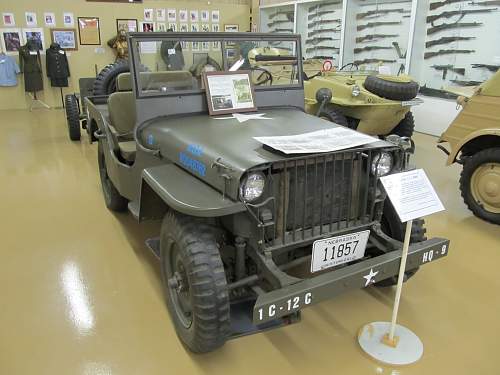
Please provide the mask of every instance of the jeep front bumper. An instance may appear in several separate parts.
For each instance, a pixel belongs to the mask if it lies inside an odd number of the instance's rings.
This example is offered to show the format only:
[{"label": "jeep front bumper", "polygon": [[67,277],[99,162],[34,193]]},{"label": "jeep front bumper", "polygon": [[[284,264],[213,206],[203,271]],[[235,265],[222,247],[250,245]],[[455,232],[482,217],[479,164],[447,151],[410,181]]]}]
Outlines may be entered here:
[{"label": "jeep front bumper", "polygon": [[[321,274],[315,277],[304,280],[264,294],[259,295],[253,309],[253,323],[258,325],[298,311],[349,290],[366,287],[379,281],[398,275],[402,252],[400,249],[332,271]],[[415,268],[448,255],[449,240],[440,238],[434,238],[426,241],[410,245],[407,260],[407,271]]]}]

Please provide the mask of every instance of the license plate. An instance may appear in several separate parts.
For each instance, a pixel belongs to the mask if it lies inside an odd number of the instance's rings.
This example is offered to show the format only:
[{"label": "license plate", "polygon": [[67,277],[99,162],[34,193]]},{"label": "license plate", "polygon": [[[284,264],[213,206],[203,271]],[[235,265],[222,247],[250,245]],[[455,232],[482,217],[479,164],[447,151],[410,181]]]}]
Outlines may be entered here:
[{"label": "license plate", "polygon": [[401,104],[403,107],[412,106],[418,105],[423,103],[424,102],[423,99],[419,98],[417,98],[410,100],[406,101],[402,101]]},{"label": "license plate", "polygon": [[318,240],[313,243],[311,267],[311,272],[317,272],[323,270],[362,258],[364,255],[370,232],[371,231],[367,230],[365,231]]}]

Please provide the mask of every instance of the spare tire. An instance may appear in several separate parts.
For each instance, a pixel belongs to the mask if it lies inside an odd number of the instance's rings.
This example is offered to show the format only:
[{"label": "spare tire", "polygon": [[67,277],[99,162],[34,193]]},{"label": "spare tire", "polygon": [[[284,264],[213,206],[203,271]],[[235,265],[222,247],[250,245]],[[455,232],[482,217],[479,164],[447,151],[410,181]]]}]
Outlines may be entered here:
[{"label": "spare tire", "polygon": [[100,71],[94,83],[93,90],[93,96],[110,95],[116,91],[116,79],[119,74],[131,71],[130,70],[129,63],[127,60],[119,60],[114,63],[108,65]]},{"label": "spare tire", "polygon": [[380,77],[380,76],[371,75],[366,78],[364,85],[365,89],[376,95],[386,99],[399,101],[410,100],[416,97],[418,93],[419,87],[418,83],[411,81],[406,82],[402,81],[394,81]]}]

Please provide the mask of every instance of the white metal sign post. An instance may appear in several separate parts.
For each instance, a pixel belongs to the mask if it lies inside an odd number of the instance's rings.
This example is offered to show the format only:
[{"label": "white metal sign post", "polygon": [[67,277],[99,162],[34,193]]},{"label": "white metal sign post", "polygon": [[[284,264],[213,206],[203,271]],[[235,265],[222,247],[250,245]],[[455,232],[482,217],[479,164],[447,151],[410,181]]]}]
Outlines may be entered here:
[{"label": "white metal sign post", "polygon": [[406,328],[396,324],[407,260],[413,220],[430,214],[444,210],[443,206],[426,175],[424,171],[420,169],[382,177],[381,181],[401,221],[406,223],[406,228],[395,298],[391,322],[373,322],[366,325],[362,328],[358,336],[358,341],[363,350],[376,359],[386,364],[397,365],[409,364],[419,360],[423,353],[423,345],[421,341],[413,332]]}]

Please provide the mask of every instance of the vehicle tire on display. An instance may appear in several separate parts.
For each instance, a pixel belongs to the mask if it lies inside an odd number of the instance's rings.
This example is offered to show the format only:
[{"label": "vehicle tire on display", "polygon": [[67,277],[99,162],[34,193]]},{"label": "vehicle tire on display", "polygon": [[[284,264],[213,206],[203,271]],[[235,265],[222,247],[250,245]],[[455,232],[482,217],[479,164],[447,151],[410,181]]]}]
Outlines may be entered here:
[{"label": "vehicle tire on display", "polygon": [[93,90],[93,95],[95,96],[110,95],[116,91],[116,79],[119,74],[131,71],[130,70],[129,63],[127,60],[119,60],[115,62],[110,64],[109,64],[101,70],[96,79],[94,83]]},{"label": "vehicle tire on display", "polygon": [[[406,228],[406,223],[401,223],[401,222],[391,202],[387,199],[385,203],[381,223],[382,231],[387,235],[399,241],[403,242],[404,240]],[[414,219],[412,225],[412,230],[410,238],[410,244],[421,242],[427,240],[426,234],[425,221],[422,219]],[[389,287],[397,284],[398,274],[387,279],[379,281],[374,285],[381,287]],[[404,282],[405,282],[415,274],[418,270],[418,268],[405,271]]]},{"label": "vehicle tire on display", "polygon": [[401,137],[406,137],[411,138],[413,135],[415,124],[413,114],[409,111],[405,116],[400,122],[390,133],[395,134]]},{"label": "vehicle tire on display", "polygon": [[330,107],[326,106],[325,106],[318,115],[318,117],[346,127],[348,127],[349,126],[347,118],[341,113]]},{"label": "vehicle tire on display", "polygon": [[410,100],[416,97],[418,93],[419,87],[418,83],[410,80],[406,82],[401,82],[389,80],[375,75],[371,75],[366,78],[364,85],[365,89],[376,95],[386,99],[402,101]]},{"label": "vehicle tire on display", "polygon": [[460,188],[462,197],[468,208],[472,211],[474,215],[482,219],[495,224],[500,224],[500,147],[486,149],[464,159],[463,169],[460,178]]},{"label": "vehicle tire on display", "polygon": [[225,273],[220,253],[219,229],[209,225],[198,219],[169,211],[162,222],[160,246],[161,252],[161,269],[166,300],[168,309],[178,335],[182,342],[192,351],[198,353],[210,352],[222,346],[226,341],[230,331],[230,305]]},{"label": "vehicle tire on display", "polygon": [[101,183],[102,188],[105,202],[107,208],[113,211],[120,212],[124,211],[127,207],[128,203],[127,199],[120,195],[120,194],[109,177],[107,173],[106,162],[105,164],[104,146],[102,141],[98,141],[98,164]]},{"label": "vehicle tire on display", "polygon": [[80,112],[79,105],[77,97],[73,94],[65,95],[65,106],[69,136],[70,140],[77,141],[81,139],[80,122]]}]

